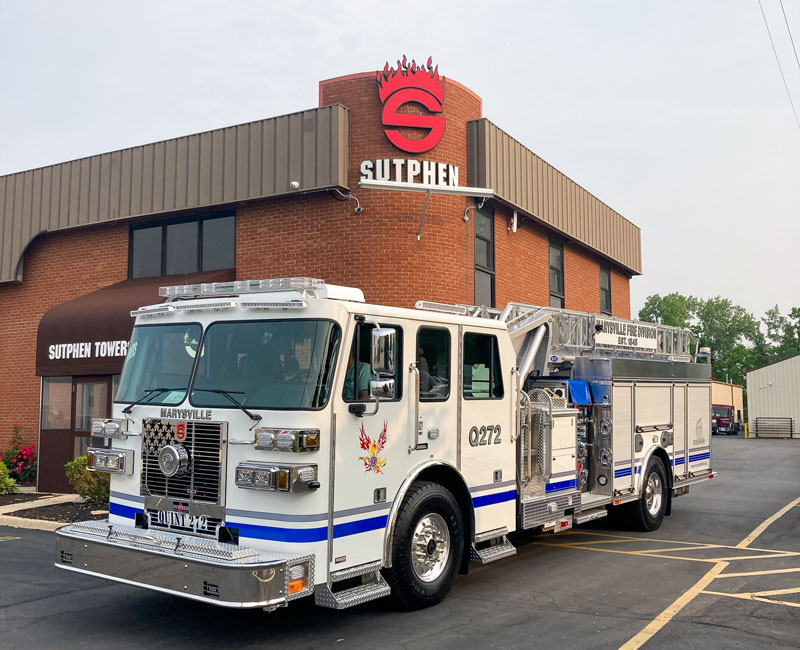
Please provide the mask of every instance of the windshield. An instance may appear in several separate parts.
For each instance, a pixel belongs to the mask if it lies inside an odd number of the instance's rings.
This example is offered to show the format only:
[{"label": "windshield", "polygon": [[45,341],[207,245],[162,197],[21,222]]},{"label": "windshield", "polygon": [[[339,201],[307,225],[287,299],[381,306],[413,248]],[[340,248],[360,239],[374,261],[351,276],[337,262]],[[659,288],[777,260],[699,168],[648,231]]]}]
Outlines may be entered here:
[{"label": "windshield", "polygon": [[324,407],[329,397],[335,359],[338,351],[340,332],[339,327],[330,321],[306,320],[279,320],[214,323],[207,328],[203,341],[190,398],[193,406],[233,408],[230,399],[223,394],[206,391],[215,389],[230,393],[239,403],[249,408],[274,409],[315,409]]},{"label": "windshield", "polygon": [[712,410],[712,417],[731,417],[731,409],[727,408],[718,407],[714,407]]},{"label": "windshield", "polygon": [[145,399],[142,403],[163,405],[172,404],[179,404],[184,400],[202,330],[199,324],[170,324],[172,325],[135,326],[123,368],[115,402],[132,403],[145,397],[147,390],[162,388],[167,390],[152,393],[152,399]]}]

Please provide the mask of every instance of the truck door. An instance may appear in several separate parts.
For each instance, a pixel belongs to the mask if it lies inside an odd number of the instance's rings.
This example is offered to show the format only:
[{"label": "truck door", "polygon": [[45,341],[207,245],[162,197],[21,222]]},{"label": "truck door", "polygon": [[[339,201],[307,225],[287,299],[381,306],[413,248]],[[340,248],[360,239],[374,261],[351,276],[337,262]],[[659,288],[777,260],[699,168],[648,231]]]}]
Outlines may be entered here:
[{"label": "truck door", "polygon": [[[346,366],[340,370],[334,391],[335,429],[336,433],[334,466],[333,511],[334,517],[331,546],[330,570],[335,571],[381,559],[386,523],[392,499],[407,474],[408,458],[410,388],[407,381],[409,359],[413,359],[413,335],[410,342],[410,350],[402,325],[380,319],[381,326],[396,329],[395,379],[395,396],[391,399],[381,399],[377,415],[367,415],[374,410],[374,401],[368,398],[370,380],[379,378],[372,376],[370,365],[370,351],[372,323],[354,321],[345,336],[343,358]],[[356,413],[359,409],[364,411],[363,416]],[[382,374],[381,379],[390,378]]]},{"label": "truck door", "polygon": [[[416,433],[412,431],[410,445],[413,449],[410,455],[412,464],[431,457],[444,460],[453,466],[457,465],[456,455],[458,435],[457,426],[457,414],[458,392],[453,383],[455,360],[457,356],[458,331],[456,327],[434,326],[421,326],[417,329],[415,351],[419,385],[418,391],[413,369],[409,378],[410,400],[417,399],[418,420]],[[413,416],[410,425],[414,428]]]},{"label": "truck door", "polygon": [[462,338],[462,385],[461,389],[462,409],[460,430],[461,470],[472,493],[475,516],[475,532],[479,533],[503,527],[513,528],[515,512],[515,449],[512,440],[512,406],[516,397],[515,387],[511,385],[510,365],[501,363],[502,359],[514,359],[513,350],[506,349],[501,356],[501,346],[510,344],[507,338],[502,341],[492,332],[479,332],[465,331]]}]

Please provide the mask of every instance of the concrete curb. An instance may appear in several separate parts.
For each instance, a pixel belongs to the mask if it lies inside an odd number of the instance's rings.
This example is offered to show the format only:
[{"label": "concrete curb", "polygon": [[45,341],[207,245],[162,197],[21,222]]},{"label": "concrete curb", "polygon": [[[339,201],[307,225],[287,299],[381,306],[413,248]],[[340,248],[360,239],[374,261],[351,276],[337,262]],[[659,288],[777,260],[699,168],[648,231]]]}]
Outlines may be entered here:
[{"label": "concrete curb", "polygon": [[80,498],[73,494],[63,494],[36,500],[12,504],[4,506],[0,506],[0,515],[4,515],[13,512],[63,503],[75,502]]},{"label": "concrete curb", "polygon": [[45,520],[29,519],[18,517],[0,515],[0,526],[44,531],[51,532],[65,525],[65,523]]},{"label": "concrete curb", "polygon": [[52,532],[66,524],[62,522],[53,521],[10,516],[10,513],[28,509],[73,502],[79,502],[81,498],[73,494],[62,494],[41,499],[8,505],[0,507],[0,526]]}]

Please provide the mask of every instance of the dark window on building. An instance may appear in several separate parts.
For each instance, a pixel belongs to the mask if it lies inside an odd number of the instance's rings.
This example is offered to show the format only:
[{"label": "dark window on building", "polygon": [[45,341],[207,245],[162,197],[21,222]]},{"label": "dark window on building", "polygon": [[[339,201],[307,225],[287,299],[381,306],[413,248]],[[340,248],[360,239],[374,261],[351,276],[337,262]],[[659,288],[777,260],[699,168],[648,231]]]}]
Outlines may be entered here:
[{"label": "dark window on building", "polygon": [[423,327],[418,331],[417,340],[417,364],[420,374],[420,401],[443,401],[448,399],[450,391],[450,332],[445,329]]},{"label": "dark window on building", "polygon": [[[369,393],[369,381],[379,379],[371,372],[371,333],[375,326],[370,323],[358,323],[356,328],[348,358],[343,393],[343,399],[348,402],[370,400]],[[402,337],[402,328],[381,321],[382,326],[396,329],[395,372],[393,376],[386,375],[381,373],[381,379],[395,378],[395,392],[394,401],[401,399]]]},{"label": "dark window on building", "polygon": [[611,286],[610,267],[602,265],[600,267],[600,308],[602,313],[611,314],[612,309],[611,294]]},{"label": "dark window on building", "polygon": [[474,289],[474,304],[495,307],[495,270],[494,247],[494,210],[488,206],[476,209],[474,214],[475,226],[474,253],[475,266]]},{"label": "dark window on building", "polygon": [[211,218],[202,221],[203,233],[201,256],[201,270],[210,271],[235,267],[235,216],[226,216],[225,217]]},{"label": "dark window on building", "polygon": [[550,239],[549,244],[549,277],[550,299],[550,306],[563,308],[565,306],[564,281],[564,254],[563,243],[557,240]]},{"label": "dark window on building", "polygon": [[162,275],[162,226],[132,229],[130,241],[130,256],[129,273],[132,278],[148,277]]},{"label": "dark window on building", "polygon": [[494,335],[467,333],[464,336],[463,394],[465,399],[499,399],[503,397],[503,387],[497,339]]},{"label": "dark window on building", "polygon": [[231,215],[214,215],[208,217],[185,219],[179,221],[150,223],[131,228],[129,263],[129,277],[136,278],[180,274],[231,268],[235,268],[235,217]]}]

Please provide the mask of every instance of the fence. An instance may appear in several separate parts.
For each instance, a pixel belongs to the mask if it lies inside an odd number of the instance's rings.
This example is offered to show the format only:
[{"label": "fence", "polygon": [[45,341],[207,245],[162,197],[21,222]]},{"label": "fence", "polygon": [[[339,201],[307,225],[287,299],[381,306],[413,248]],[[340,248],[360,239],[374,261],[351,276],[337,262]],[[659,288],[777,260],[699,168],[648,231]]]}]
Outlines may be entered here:
[{"label": "fence", "polygon": [[796,436],[797,432],[794,426],[794,420],[790,417],[756,417],[749,433],[756,437],[773,438],[792,438]]}]

